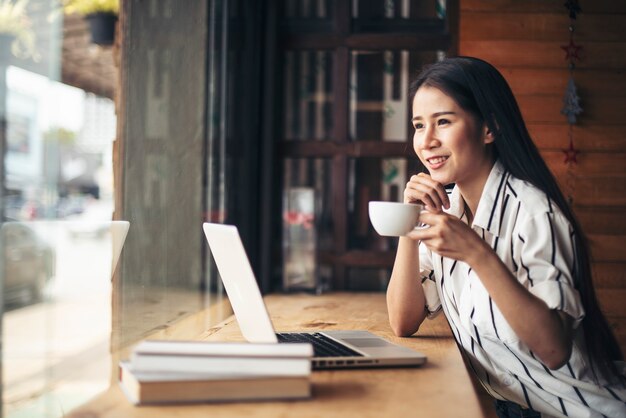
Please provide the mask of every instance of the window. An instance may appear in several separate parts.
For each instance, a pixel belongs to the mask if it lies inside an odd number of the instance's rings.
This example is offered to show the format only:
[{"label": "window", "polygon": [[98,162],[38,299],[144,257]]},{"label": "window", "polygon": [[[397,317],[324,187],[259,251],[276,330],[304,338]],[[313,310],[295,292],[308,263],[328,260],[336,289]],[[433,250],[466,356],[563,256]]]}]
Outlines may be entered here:
[{"label": "window", "polygon": [[[3,403],[0,413],[9,416],[62,416],[106,389],[113,379],[111,373],[130,345],[145,337],[192,338],[229,314],[228,309],[218,309],[225,298],[202,232],[202,221],[236,223],[254,259],[259,221],[253,217],[259,194],[255,180],[258,170],[259,82],[251,68],[259,66],[260,5],[240,7],[249,2],[228,0],[194,1],[180,8],[175,1],[122,1],[121,48],[90,45],[86,21],[80,16],[58,16],[58,20],[48,21],[53,5],[46,0],[29,0],[29,14],[37,31],[41,61],[0,58],[2,81],[11,83],[7,111],[0,120],[8,119],[7,165],[0,167],[5,188],[13,197],[1,196],[4,213],[37,220],[13,225],[0,233],[0,289],[11,289],[11,298],[28,303],[2,308],[2,347]],[[112,217],[129,221],[131,225],[115,277],[111,280],[112,238],[107,229],[91,229]],[[60,219],[82,210],[87,203],[106,199],[102,218],[82,224],[90,228],[74,231]],[[102,141],[108,146],[96,155],[109,174],[103,187],[94,188],[85,174],[97,171],[91,160]],[[114,74],[87,62],[93,55],[107,61]],[[26,186],[36,184],[39,188],[22,193]],[[65,174],[73,181],[56,181]],[[80,85],[92,94],[67,85]],[[69,198],[59,204],[65,189]],[[33,197],[26,206],[25,196]],[[175,333],[169,327],[178,324]]]},{"label": "window", "polygon": [[[311,187],[316,197],[315,219],[320,288],[378,290],[385,289],[393,259],[395,240],[378,236],[370,225],[367,213],[367,202],[371,200],[399,200],[409,176],[423,168],[412,151],[412,131],[409,120],[410,106],[406,98],[410,78],[421,66],[455,50],[456,2],[407,0],[367,1],[284,0],[275,2],[273,12],[278,23],[275,38],[278,76],[269,94],[276,90],[277,127],[269,139],[276,144],[276,158],[282,161],[282,175],[274,198],[274,202],[284,202],[280,195],[295,187]],[[282,241],[283,251],[274,251],[274,266],[296,263],[289,251],[289,242]],[[273,213],[284,213],[284,208],[275,207]],[[281,221],[275,219],[269,222],[278,226]],[[274,248],[280,247],[274,238]],[[275,267],[272,272],[282,271]]]}]

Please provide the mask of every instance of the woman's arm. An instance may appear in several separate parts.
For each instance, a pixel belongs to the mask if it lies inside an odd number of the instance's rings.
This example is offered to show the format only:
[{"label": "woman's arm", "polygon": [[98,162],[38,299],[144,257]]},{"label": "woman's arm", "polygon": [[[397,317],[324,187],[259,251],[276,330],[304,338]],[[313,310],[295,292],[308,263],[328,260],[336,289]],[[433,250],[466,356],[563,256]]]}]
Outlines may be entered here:
[{"label": "woman's arm", "polygon": [[[418,241],[405,237],[400,237],[390,281],[388,287],[386,297],[390,324],[395,334],[399,336],[409,336],[415,333],[427,315],[426,301],[419,274],[420,270],[419,251]],[[412,176],[406,186],[403,196],[404,203],[420,203],[424,205],[425,209],[433,213],[439,213],[444,208],[449,208],[450,202],[444,187],[425,173],[421,173]]]},{"label": "woman's arm", "polygon": [[399,243],[390,281],[388,286],[386,295],[389,319],[392,330],[398,336],[409,336],[415,333],[425,318],[427,313],[424,294],[419,276],[419,258],[418,243],[409,238],[401,237]]},{"label": "woman's arm", "polygon": [[490,246],[465,224],[454,217],[446,214],[433,214],[425,213],[419,218],[431,227],[410,233],[412,238],[421,240],[430,250],[443,256],[459,260],[468,264],[476,274],[514,332],[541,360],[546,366],[553,369],[560,368],[570,357],[572,346],[572,318],[568,315],[549,308],[544,301],[530,293],[515,277]]},{"label": "woman's arm", "polygon": [[523,287],[497,255],[484,241],[480,240],[481,245],[474,246],[474,250],[468,252],[468,257],[465,261],[474,271],[514,332],[545,365],[551,369],[557,369],[563,366],[570,358],[573,340],[572,331],[572,319],[568,314],[549,308],[544,301],[530,293],[527,289]]}]

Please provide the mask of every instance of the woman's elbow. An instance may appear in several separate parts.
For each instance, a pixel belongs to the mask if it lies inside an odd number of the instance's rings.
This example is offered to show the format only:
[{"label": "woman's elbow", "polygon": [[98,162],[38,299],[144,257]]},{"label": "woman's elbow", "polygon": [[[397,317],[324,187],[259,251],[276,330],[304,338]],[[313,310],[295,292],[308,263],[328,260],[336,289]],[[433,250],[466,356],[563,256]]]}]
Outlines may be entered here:
[{"label": "woman's elbow", "polygon": [[418,327],[414,327],[410,328],[406,327],[394,326],[392,324],[392,330],[396,337],[408,337],[414,334],[418,329]]},{"label": "woman's elbow", "polygon": [[543,355],[544,356],[539,356],[542,360],[546,367],[552,370],[557,370],[564,366],[569,360],[571,356],[572,350],[572,346],[570,343],[568,346],[564,346]]},{"label": "woman's elbow", "polygon": [[400,320],[390,320],[390,325],[393,332],[395,336],[402,337],[409,337],[417,332],[424,318],[418,318],[414,321]]}]

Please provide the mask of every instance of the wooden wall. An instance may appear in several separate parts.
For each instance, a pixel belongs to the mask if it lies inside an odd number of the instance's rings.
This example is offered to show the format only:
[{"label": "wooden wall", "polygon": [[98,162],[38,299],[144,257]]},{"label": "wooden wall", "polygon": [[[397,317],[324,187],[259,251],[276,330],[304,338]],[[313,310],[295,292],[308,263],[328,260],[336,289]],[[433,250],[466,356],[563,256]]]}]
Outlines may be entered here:
[{"label": "wooden wall", "polygon": [[604,311],[615,330],[622,348],[626,353],[626,191],[626,68],[626,2],[606,0],[579,0],[582,11],[575,22],[574,41],[583,47],[583,60],[577,64],[574,76],[584,112],[573,130],[575,147],[580,150],[577,164],[567,168],[562,150],[568,146],[569,125],[560,113],[564,91],[569,77],[568,64],[561,46],[569,43],[569,16],[563,0],[461,0],[459,54],[480,57],[494,64],[508,80],[517,98],[535,141],[566,192],[571,193],[575,210],[591,243],[595,285]]}]

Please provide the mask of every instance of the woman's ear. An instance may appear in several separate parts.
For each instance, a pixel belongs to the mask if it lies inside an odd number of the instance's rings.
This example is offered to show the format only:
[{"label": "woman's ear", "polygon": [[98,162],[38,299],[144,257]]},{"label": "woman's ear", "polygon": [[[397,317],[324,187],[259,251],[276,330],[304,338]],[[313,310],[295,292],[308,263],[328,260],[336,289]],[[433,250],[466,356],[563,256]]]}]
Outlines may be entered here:
[{"label": "woman's ear", "polygon": [[492,132],[488,127],[486,124],[483,127],[483,132],[484,144],[490,144],[494,142],[495,138],[495,137]]}]

